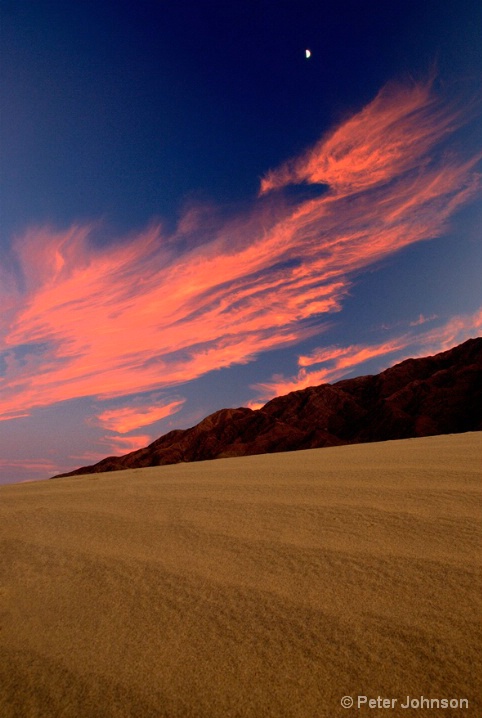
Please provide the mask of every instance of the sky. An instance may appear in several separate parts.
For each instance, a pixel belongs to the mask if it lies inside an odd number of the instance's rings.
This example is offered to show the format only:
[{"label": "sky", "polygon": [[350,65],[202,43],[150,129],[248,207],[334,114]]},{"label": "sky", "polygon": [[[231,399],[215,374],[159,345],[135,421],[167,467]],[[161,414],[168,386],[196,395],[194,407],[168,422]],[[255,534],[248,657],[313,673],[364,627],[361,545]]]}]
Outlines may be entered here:
[{"label": "sky", "polygon": [[481,171],[482,167],[482,6],[479,0],[335,0],[178,0],[82,0],[5,0],[0,6],[1,87],[0,91],[0,483],[36,480],[142,447],[174,428],[188,428],[219,408],[240,406],[259,407],[274,397],[308,386],[380,371],[404,359],[437,353],[482,333]]}]

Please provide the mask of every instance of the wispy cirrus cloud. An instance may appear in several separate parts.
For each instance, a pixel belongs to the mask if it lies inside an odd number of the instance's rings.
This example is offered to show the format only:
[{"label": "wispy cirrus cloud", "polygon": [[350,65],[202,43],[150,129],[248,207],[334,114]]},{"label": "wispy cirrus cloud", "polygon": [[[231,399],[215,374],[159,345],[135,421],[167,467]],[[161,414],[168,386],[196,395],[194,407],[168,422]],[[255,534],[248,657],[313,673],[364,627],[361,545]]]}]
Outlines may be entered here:
[{"label": "wispy cirrus cloud", "polygon": [[135,405],[111,409],[106,409],[96,416],[96,422],[105,428],[112,431],[124,434],[155,422],[172,415],[180,410],[186,400],[180,399],[165,404],[161,403],[153,405]]},{"label": "wispy cirrus cloud", "polygon": [[[380,357],[380,371],[394,363],[394,353],[398,362],[410,357],[414,358],[446,350],[472,337],[482,335],[482,308],[473,314],[454,316],[442,326],[421,332],[409,332],[380,343],[369,345],[330,346],[314,350],[310,355],[299,355],[298,360],[299,370],[295,376],[289,377],[274,375],[271,381],[253,385],[259,396],[250,403],[251,408],[258,408],[271,398],[323,383],[331,383],[346,376],[369,360]],[[419,321],[409,322],[409,326],[417,326],[430,320]],[[306,368],[318,365],[327,365],[314,369]]]},{"label": "wispy cirrus cloud", "polygon": [[40,470],[45,472],[51,471],[55,468],[55,464],[52,462],[42,458],[37,459],[0,459],[0,467],[8,469],[20,469],[24,471],[29,471],[36,472]]},{"label": "wispy cirrus cloud", "polygon": [[130,436],[121,436],[109,435],[103,436],[98,439],[97,445],[99,449],[95,451],[86,451],[79,454],[70,456],[63,466],[58,465],[50,469],[50,474],[70,471],[77,466],[96,463],[106,458],[106,455],[113,456],[120,456],[144,448],[153,441],[153,437],[149,434],[138,434]]},{"label": "wispy cirrus cloud", "polygon": [[[120,455],[146,447],[152,440],[152,436],[148,434],[141,434],[143,435],[125,436],[110,436],[102,438],[102,443],[108,446],[110,451],[115,455]],[[98,460],[105,457],[101,455]]]},{"label": "wispy cirrus cloud", "polygon": [[[76,225],[67,230],[32,228],[14,241],[13,256],[20,280],[15,283],[9,264],[2,269],[7,278],[2,290],[5,313],[0,322],[3,368],[0,372],[0,417],[10,418],[28,413],[32,408],[86,396],[108,399],[177,386],[214,370],[250,361],[260,353],[297,343],[329,326],[330,317],[342,309],[353,275],[407,246],[442,235],[452,214],[481,190],[475,167],[480,156],[462,157],[450,150],[450,134],[464,123],[461,111],[438,100],[428,83],[387,86],[368,106],[345,121],[302,156],[267,174],[261,184],[262,198],[247,212],[223,221],[207,208],[192,209],[169,237],[158,225],[100,249],[92,239],[101,231],[97,225]],[[289,202],[278,189],[299,182],[327,184],[327,191],[320,197]],[[100,414],[109,426],[131,426],[134,416],[120,412]]]},{"label": "wispy cirrus cloud", "polygon": [[452,108],[449,112],[438,100],[432,89],[433,82],[430,78],[424,84],[388,82],[370,104],[327,134],[304,154],[285,163],[279,168],[266,174],[261,183],[261,194],[292,184],[306,183],[327,184],[335,195],[345,195],[370,189],[388,182],[418,167],[418,161],[459,126],[462,120],[462,111]]},{"label": "wispy cirrus cloud", "polygon": [[418,318],[414,320],[409,323],[410,326],[419,326],[428,322],[430,322],[436,319],[437,319],[437,315],[433,314],[431,316],[427,317],[426,317],[421,313]]},{"label": "wispy cirrus cloud", "polygon": [[[43,458],[33,458],[29,459],[0,459],[0,484],[13,482],[18,483],[26,482],[38,478],[39,474],[47,477],[52,475],[57,469],[57,465],[53,462]],[[6,481],[2,479],[2,474],[8,477]]]}]

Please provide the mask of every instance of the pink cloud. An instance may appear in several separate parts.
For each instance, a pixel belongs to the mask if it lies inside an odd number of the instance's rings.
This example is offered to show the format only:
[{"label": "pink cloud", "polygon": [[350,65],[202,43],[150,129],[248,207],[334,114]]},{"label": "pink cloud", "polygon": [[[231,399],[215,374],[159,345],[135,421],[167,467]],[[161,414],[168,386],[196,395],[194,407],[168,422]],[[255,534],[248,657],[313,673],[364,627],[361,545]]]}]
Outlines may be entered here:
[{"label": "pink cloud", "polygon": [[96,418],[98,423],[106,429],[123,434],[150,424],[167,417],[179,411],[186,400],[182,399],[162,405],[131,406],[103,411]]},{"label": "pink cloud", "polygon": [[[271,398],[323,383],[331,383],[342,378],[371,359],[378,357],[383,358],[380,366],[381,370],[391,365],[389,356],[397,353],[396,363],[410,357],[416,358],[443,351],[472,337],[482,335],[482,308],[471,315],[462,315],[451,318],[443,326],[417,334],[410,332],[378,344],[365,346],[353,345],[344,347],[330,346],[315,350],[309,355],[299,356],[298,363],[301,368],[294,377],[285,377],[281,375],[274,375],[271,381],[252,385],[260,396],[251,402],[252,406],[258,408]],[[329,364],[329,366],[309,371],[305,368],[319,364]],[[411,327],[424,323],[419,321],[409,323]]]},{"label": "pink cloud", "polygon": [[417,167],[418,160],[463,122],[460,110],[453,109],[449,111],[441,105],[432,91],[432,80],[423,83],[402,84],[393,82],[386,85],[368,105],[325,136],[314,146],[301,156],[289,161],[263,178],[261,185],[261,194],[292,184],[298,184],[302,182],[327,184],[335,193],[344,195],[368,189],[390,181],[404,173]]},{"label": "pink cloud", "polygon": [[[15,240],[14,249],[25,282],[21,292],[11,281],[1,290],[7,313],[0,326],[6,371],[0,382],[0,417],[9,418],[27,414],[32,408],[81,397],[113,398],[177,386],[214,370],[252,361],[259,353],[295,344],[330,327],[331,317],[341,310],[354,275],[411,244],[442,235],[452,214],[481,189],[474,167],[478,158],[466,159],[438,151],[438,144],[462,123],[460,112],[441,104],[427,84],[389,85],[364,109],[342,123],[304,155],[270,173],[261,184],[263,194],[293,182],[324,182],[330,187],[323,196],[290,204],[277,192],[241,215],[222,222],[209,207],[191,207],[172,236],[165,236],[159,226],[150,226],[143,232],[99,249],[92,240],[100,230],[98,225],[74,226],[65,231],[34,227]],[[111,426],[131,426],[135,415],[103,412],[102,417]],[[335,375],[324,369],[318,371],[320,380]]]},{"label": "pink cloud", "polygon": [[0,459],[0,469],[5,472],[12,471],[16,472],[21,470],[24,474],[29,472],[36,473],[41,472],[52,473],[55,469],[55,464],[45,459],[35,459],[25,459],[21,460],[9,459]]},{"label": "pink cloud", "polygon": [[362,363],[377,356],[389,354],[404,348],[406,345],[406,336],[376,345],[366,346],[354,345],[342,348],[336,347],[331,347],[316,350],[311,354],[307,356],[300,356],[298,359],[299,366],[304,367],[334,361],[337,369],[345,369]]},{"label": "pink cloud", "polygon": [[[104,437],[102,441],[103,443],[108,445],[109,451],[113,452],[113,455],[121,455],[146,447],[153,440],[150,434],[142,434],[144,435],[126,436],[119,437],[113,436]],[[104,453],[101,458],[105,457]]]},{"label": "pink cloud", "polygon": [[8,421],[12,419],[26,417],[30,415],[30,411],[26,410],[18,412],[13,409],[7,410],[0,416],[0,421]]},{"label": "pink cloud", "polygon": [[[67,471],[77,467],[81,464],[83,465],[87,463],[96,463],[102,459],[106,458],[106,453],[105,448],[102,452],[98,451],[86,451],[79,454],[73,454],[69,456],[69,467],[64,466],[60,469],[57,465],[56,471],[57,473]],[[75,466],[70,463],[71,462],[75,462]],[[108,442],[104,442],[104,444]]]},{"label": "pink cloud", "polygon": [[58,465],[46,459],[36,458],[30,459],[0,459],[0,484],[9,483],[25,483],[29,481],[34,481],[38,479],[44,479],[58,472]]},{"label": "pink cloud", "polygon": [[470,338],[482,335],[482,307],[472,314],[462,315],[458,315],[451,318],[442,326],[423,332],[416,336],[416,342],[419,346],[417,351],[411,355],[414,357],[435,353],[446,350]]}]

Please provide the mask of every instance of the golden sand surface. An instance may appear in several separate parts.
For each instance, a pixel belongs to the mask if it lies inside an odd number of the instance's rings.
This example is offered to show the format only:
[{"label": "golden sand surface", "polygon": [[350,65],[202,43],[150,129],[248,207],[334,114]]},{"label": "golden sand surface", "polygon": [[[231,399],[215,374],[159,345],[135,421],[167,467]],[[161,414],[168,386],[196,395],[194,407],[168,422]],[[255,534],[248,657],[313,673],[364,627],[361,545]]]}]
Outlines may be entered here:
[{"label": "golden sand surface", "polygon": [[[340,716],[433,716],[482,717],[481,697],[480,496],[482,432],[211,461],[0,486],[0,718],[336,718]],[[469,707],[403,709],[408,698],[467,700]],[[359,696],[392,700],[390,708],[357,704]],[[355,707],[345,710],[339,702],[344,695],[354,697]]]}]

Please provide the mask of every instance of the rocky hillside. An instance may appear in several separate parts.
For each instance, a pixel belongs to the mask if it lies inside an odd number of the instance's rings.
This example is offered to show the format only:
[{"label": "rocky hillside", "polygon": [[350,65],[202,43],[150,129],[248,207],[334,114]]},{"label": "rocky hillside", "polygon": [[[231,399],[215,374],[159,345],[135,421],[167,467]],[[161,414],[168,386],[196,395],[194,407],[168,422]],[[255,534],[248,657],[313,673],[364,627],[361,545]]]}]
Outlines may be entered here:
[{"label": "rocky hillside", "polygon": [[58,476],[65,476],[211,459],[366,442],[482,430],[482,338],[476,338],[434,356],[406,360],[377,375],[364,376],[309,388],[275,398],[256,411],[247,408],[223,409],[209,416],[191,429],[171,431],[144,448],[120,457],[109,457],[95,464]]}]

